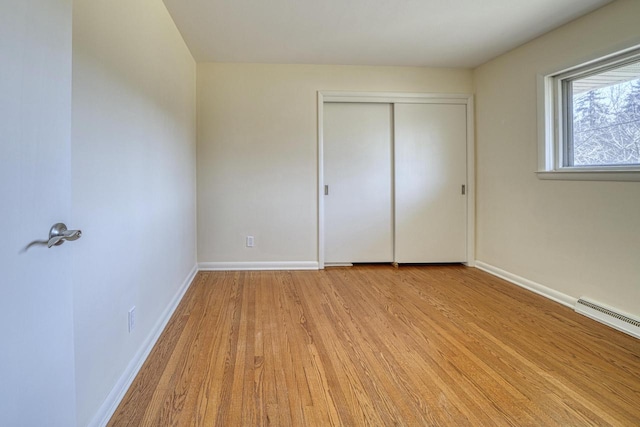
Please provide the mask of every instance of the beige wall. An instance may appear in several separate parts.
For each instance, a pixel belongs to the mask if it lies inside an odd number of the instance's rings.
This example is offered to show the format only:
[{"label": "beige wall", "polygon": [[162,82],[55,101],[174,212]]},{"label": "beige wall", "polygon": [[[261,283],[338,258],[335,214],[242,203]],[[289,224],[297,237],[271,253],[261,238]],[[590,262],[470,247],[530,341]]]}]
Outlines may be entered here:
[{"label": "beige wall", "polygon": [[[207,63],[198,65],[198,256],[199,262],[258,262],[317,261],[317,90],[470,93],[472,89],[471,71],[460,69],[440,69],[385,67],[232,64]],[[245,248],[245,235],[255,235],[255,248]]]},{"label": "beige wall", "polygon": [[[143,351],[163,314],[196,264],[195,215],[196,65],[161,0],[74,1],[73,11],[72,180],[72,225],[83,230],[83,236],[74,247],[73,263],[75,343],[78,426],[97,424],[107,398],[123,375],[131,372],[130,364]],[[131,334],[127,328],[128,309],[136,305],[137,325]]]},{"label": "beige wall", "polygon": [[634,315],[640,315],[640,182],[611,182],[547,181],[539,180],[534,173],[537,167],[536,75],[560,70],[565,67],[621,48],[640,44],[640,1],[618,1],[485,64],[474,71],[476,99],[477,165],[477,259],[575,298],[586,296]]}]

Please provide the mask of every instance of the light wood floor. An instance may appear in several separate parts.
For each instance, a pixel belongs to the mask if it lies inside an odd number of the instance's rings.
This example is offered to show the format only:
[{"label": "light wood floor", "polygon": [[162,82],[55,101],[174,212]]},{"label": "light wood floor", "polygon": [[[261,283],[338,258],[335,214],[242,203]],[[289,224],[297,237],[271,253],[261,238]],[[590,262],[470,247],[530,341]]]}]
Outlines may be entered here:
[{"label": "light wood floor", "polygon": [[514,425],[519,426],[640,425],[640,341],[576,314],[571,310],[473,268],[458,266],[400,267],[360,266],[312,272],[200,272],[111,421],[110,426],[198,426],[255,426],[259,425],[308,426],[359,426]]}]

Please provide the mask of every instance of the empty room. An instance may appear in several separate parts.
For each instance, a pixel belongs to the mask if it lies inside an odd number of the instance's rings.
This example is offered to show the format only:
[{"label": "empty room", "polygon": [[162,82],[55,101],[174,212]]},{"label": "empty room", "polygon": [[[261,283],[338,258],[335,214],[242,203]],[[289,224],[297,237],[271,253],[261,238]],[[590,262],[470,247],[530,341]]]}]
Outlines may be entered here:
[{"label": "empty room", "polygon": [[640,425],[640,0],[358,0],[349,2],[296,0],[6,0],[0,6],[0,217],[7,227],[0,250],[1,279],[0,422],[2,426],[455,426]]}]

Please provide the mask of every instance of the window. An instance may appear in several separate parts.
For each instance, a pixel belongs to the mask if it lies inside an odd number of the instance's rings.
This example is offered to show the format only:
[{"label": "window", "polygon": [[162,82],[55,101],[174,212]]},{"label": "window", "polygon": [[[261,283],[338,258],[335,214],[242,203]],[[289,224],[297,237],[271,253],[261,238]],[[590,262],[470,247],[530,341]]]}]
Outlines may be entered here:
[{"label": "window", "polygon": [[640,50],[634,50],[562,72],[544,77],[544,126],[539,175],[542,178],[640,180]]}]

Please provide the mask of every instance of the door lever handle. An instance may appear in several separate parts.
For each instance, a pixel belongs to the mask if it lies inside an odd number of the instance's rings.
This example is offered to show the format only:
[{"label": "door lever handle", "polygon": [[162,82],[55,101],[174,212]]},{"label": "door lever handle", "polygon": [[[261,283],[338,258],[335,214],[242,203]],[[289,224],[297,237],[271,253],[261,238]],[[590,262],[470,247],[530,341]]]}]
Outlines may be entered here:
[{"label": "door lever handle", "polygon": [[66,241],[71,241],[79,239],[82,235],[82,230],[68,230],[65,224],[61,223],[57,223],[52,226],[49,233],[49,240],[35,240],[30,243],[19,252],[21,253],[25,252],[33,246],[41,245],[45,245],[49,248],[60,245]]},{"label": "door lever handle", "polygon": [[49,239],[47,245],[48,249],[54,246],[58,246],[64,243],[64,241],[73,241],[79,239],[82,235],[82,230],[68,230],[64,223],[56,223],[51,227],[49,234]]}]

